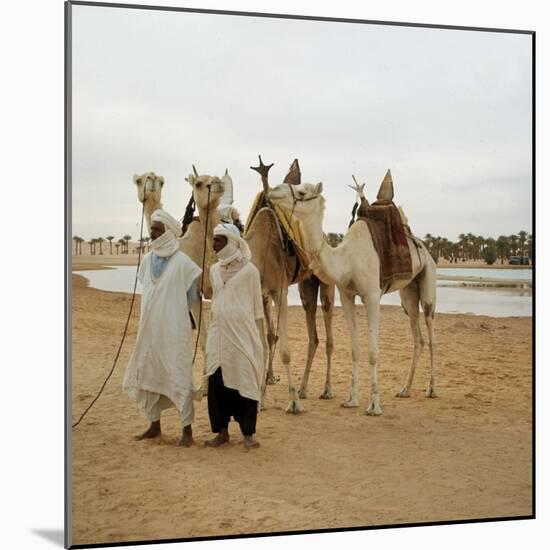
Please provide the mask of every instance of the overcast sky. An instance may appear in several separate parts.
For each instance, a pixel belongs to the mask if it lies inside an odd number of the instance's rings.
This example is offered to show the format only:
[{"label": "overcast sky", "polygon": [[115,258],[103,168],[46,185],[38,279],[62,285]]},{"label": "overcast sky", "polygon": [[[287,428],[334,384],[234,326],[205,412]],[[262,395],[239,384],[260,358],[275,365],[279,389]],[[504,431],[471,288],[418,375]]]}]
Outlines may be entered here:
[{"label": "overcast sky", "polygon": [[73,234],[87,238],[128,233],[137,239],[141,212],[132,176],[151,170],[165,177],[163,200],[164,208],[180,219],[191,192],[185,179],[195,163],[200,173],[221,176],[227,167],[235,185],[235,204],[244,220],[255,194],[262,188],[258,175],[249,168],[261,153],[265,163],[276,163],[269,174],[272,186],[282,181],[293,158],[299,158],[304,183],[323,181],[326,200],[325,231],[345,232],[356,195],[347,187],[353,174],[366,185],[366,195],[373,201],[387,169],[392,169],[396,203],[404,207],[414,233],[422,237],[427,233],[456,240],[459,233],[471,232],[486,237],[531,230],[532,142],[531,39],[530,35],[246,17],[80,6],[73,7]]}]

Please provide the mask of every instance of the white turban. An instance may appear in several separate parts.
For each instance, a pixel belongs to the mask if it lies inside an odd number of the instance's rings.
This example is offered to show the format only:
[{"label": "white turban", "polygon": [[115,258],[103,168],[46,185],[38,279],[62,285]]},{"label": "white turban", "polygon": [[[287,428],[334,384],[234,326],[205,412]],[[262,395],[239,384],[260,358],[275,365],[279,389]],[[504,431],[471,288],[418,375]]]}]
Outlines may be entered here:
[{"label": "white turban", "polygon": [[165,227],[165,229],[171,231],[175,237],[180,237],[182,230],[181,223],[164,210],[158,209],[152,213],[151,217],[151,221],[157,221],[162,223]]},{"label": "white turban", "polygon": [[181,233],[181,226],[178,221],[165,211],[161,209],[156,209],[151,216],[151,221],[161,222],[165,228],[165,232],[159,237],[153,240],[151,245],[154,253],[160,257],[168,257],[174,254],[179,248],[179,244],[177,238]]},{"label": "white turban", "polygon": [[249,261],[251,257],[251,253],[247,243],[240,235],[239,229],[233,224],[222,223],[217,225],[214,229],[214,236],[218,235],[226,237],[228,239],[228,243],[232,243],[240,254],[235,255],[233,252],[229,257],[222,259],[218,253],[218,255],[222,264],[226,264],[228,259],[230,261],[242,257],[245,261]]}]

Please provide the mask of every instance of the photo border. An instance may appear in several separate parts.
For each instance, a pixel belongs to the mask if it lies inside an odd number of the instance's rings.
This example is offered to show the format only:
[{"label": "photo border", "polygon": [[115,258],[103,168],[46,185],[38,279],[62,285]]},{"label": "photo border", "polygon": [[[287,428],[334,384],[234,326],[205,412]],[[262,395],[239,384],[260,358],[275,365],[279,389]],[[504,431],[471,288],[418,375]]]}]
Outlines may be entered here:
[{"label": "photo border", "polygon": [[[65,107],[64,133],[65,205],[64,225],[65,229],[65,349],[64,458],[65,485],[64,528],[64,548],[99,548],[187,542],[227,540],[311,534],[333,533],[407,528],[530,520],[536,519],[536,325],[536,100],[536,31],[529,30],[426,23],[415,23],[365,19],[228,10],[153,5],[127,4],[78,0],[64,0],[65,45],[64,49]],[[531,363],[532,379],[531,396],[532,410],[532,514],[519,516],[424,522],[355,527],[284,531],[258,533],[134,541],[124,541],[108,543],[72,544],[72,454],[72,361],[72,294],[71,289],[72,267],[72,6],[82,6],[195,13],[279,19],[302,20],[391,26],[531,35],[531,118],[531,191],[532,202],[531,231],[533,243],[532,262],[532,310],[531,335],[532,355]]]}]

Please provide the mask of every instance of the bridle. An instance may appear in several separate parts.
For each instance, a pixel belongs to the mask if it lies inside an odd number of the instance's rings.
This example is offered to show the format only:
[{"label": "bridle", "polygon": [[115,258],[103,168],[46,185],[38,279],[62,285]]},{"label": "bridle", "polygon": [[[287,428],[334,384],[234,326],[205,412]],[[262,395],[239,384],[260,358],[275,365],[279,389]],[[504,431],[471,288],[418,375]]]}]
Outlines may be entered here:
[{"label": "bridle", "polygon": [[294,191],[293,186],[292,184],[288,183],[286,184],[289,185],[289,186],[293,201],[294,205],[294,207],[296,206],[297,202],[305,202],[316,199],[320,196],[320,194],[316,194],[306,198],[297,197]]}]

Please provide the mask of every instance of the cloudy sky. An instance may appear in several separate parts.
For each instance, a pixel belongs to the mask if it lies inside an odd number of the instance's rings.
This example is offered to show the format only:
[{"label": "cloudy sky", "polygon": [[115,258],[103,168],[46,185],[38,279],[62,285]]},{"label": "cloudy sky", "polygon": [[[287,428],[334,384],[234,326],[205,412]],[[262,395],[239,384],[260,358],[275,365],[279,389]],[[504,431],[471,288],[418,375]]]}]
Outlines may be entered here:
[{"label": "cloudy sky", "polygon": [[348,186],[352,174],[365,183],[368,198],[373,200],[387,168],[392,168],[396,202],[404,207],[414,232],[421,237],[428,233],[456,240],[459,233],[471,232],[485,237],[531,230],[531,126],[532,122],[531,41],[530,35],[200,14],[78,6],[73,6],[73,234],[88,238],[129,233],[137,239],[141,212],[132,176],[151,170],[165,177],[163,205],[173,216],[182,217],[191,190],[185,179],[194,163],[201,173],[221,176],[227,167],[235,185],[235,204],[244,218],[261,185],[257,174],[250,170],[260,153],[265,163],[276,163],[269,174],[272,185],[281,182],[293,158],[300,159],[302,181],[323,182],[327,201],[325,231],[345,232],[355,196]]}]

